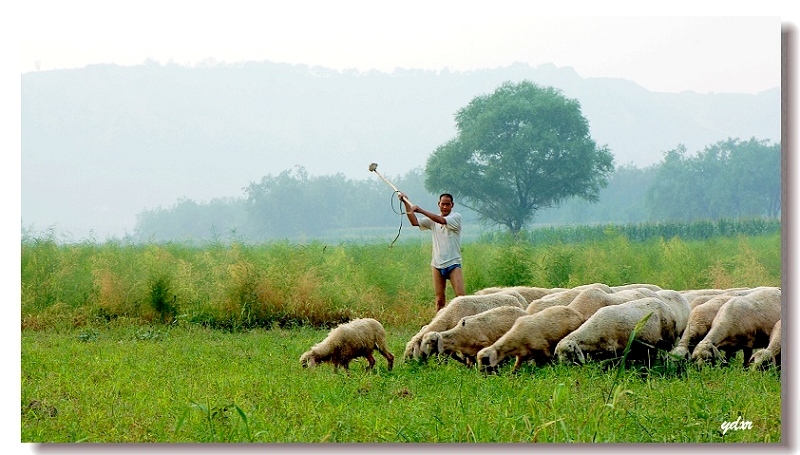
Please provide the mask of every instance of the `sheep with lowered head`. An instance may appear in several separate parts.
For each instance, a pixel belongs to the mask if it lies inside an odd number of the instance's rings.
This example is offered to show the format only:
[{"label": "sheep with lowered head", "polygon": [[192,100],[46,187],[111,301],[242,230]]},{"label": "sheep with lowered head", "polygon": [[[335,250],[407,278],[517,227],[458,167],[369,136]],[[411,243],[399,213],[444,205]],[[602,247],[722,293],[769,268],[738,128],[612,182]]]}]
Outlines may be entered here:
[{"label": "sheep with lowered head", "polygon": [[[691,310],[687,324],[677,345],[670,353],[679,358],[687,358],[698,342],[704,338],[711,326],[711,324],[719,309],[729,300],[735,296],[727,294],[713,294],[709,300],[696,306]],[[702,298],[704,297],[696,297],[695,301]]]},{"label": "sheep with lowered head", "polygon": [[421,359],[424,360],[434,354],[449,355],[471,366],[475,363],[475,356],[479,350],[493,343],[510,329],[517,318],[527,315],[524,309],[514,306],[501,306],[473,315],[464,317],[452,328],[443,332],[429,331],[423,337],[421,343]]},{"label": "sheep with lowered head", "polygon": [[560,362],[575,362],[583,364],[588,358],[599,359],[615,358],[622,355],[630,337],[639,322],[650,315],[635,337],[640,343],[634,342],[629,353],[629,359],[645,359],[654,354],[653,349],[672,345],[675,340],[675,311],[659,297],[647,297],[615,305],[601,308],[575,330],[563,337],[555,347],[555,355]]},{"label": "sheep with lowered head", "polygon": [[687,325],[689,316],[691,311],[691,307],[688,301],[683,295],[676,291],[672,290],[662,290],[654,292],[658,298],[665,302],[672,311],[674,318],[674,326],[671,332],[665,335],[671,340],[667,349],[672,349],[677,341],[681,336]]},{"label": "sheep with lowered head", "polygon": [[503,360],[510,357],[517,357],[513,368],[514,372],[518,371],[524,361],[533,360],[539,363],[543,363],[551,359],[554,347],[562,338],[579,327],[585,320],[582,314],[569,306],[558,305],[544,309],[536,313],[519,317],[508,331],[491,345],[482,349],[477,353],[476,361],[480,367],[488,371],[494,371]]},{"label": "sheep with lowered head", "polygon": [[422,337],[428,332],[434,331],[442,332],[454,327],[463,317],[477,314],[490,309],[505,306],[514,306],[525,309],[526,300],[522,295],[514,291],[482,295],[472,295],[458,296],[452,299],[445,307],[438,311],[430,323],[422,327],[418,333],[413,336],[407,344],[403,356],[404,360],[419,359],[421,355],[421,345]]},{"label": "sheep with lowered head", "polygon": [[336,373],[340,366],[349,372],[349,362],[359,357],[364,357],[368,360],[367,372],[375,366],[375,359],[372,352],[376,349],[388,360],[388,370],[392,371],[394,357],[388,349],[385,330],[378,320],[370,318],[361,318],[339,325],[330,331],[326,338],[301,355],[300,362],[303,367],[313,367],[318,363],[328,362],[333,364]]},{"label": "sheep with lowered head", "polygon": [[759,349],[753,353],[750,359],[750,365],[751,369],[765,369],[772,365],[780,367],[781,361],[781,320],[778,320],[771,331],[769,345],[765,348]]},{"label": "sheep with lowered head", "polygon": [[764,290],[772,290],[772,293],[779,288],[774,287],[758,287],[754,288],[735,288],[727,290],[720,294],[708,294],[696,297],[692,300],[691,304],[692,308],[687,325],[676,347],[672,350],[672,354],[680,358],[687,358],[696,346],[698,342],[704,338],[710,329],[713,320],[720,308],[733,297],[745,295]]},{"label": "sheep with lowered head", "polygon": [[748,367],[753,350],[768,345],[771,332],[774,326],[781,317],[781,292],[779,288],[768,288],[759,290],[745,295],[733,297],[721,306],[714,318],[707,334],[697,345],[692,352],[691,359],[698,363],[725,361],[731,360],[740,349],[744,354],[743,366]]}]

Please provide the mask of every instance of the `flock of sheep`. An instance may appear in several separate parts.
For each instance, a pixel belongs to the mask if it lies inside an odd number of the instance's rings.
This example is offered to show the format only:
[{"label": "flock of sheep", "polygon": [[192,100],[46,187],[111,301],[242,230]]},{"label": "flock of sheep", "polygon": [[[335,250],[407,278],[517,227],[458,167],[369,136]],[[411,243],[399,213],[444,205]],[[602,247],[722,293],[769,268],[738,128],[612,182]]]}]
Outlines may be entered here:
[{"label": "flock of sheep", "polygon": [[[447,356],[485,371],[494,371],[506,360],[515,359],[514,372],[525,362],[531,361],[539,365],[552,361],[578,363],[621,357],[631,335],[636,329],[636,342],[632,343],[628,359],[654,359],[658,350],[669,351],[673,357],[705,363],[730,362],[739,351],[743,351],[744,367],[765,368],[771,365],[780,366],[781,324],[781,290],[777,287],[690,290],[684,291],[665,290],[653,284],[636,284],[615,286],[597,283],[569,288],[544,288],[523,286],[486,288],[471,295],[455,297],[407,342],[403,359],[424,361],[434,355]],[[394,357],[388,350],[385,330],[377,320],[363,317],[338,326],[323,340],[301,356],[300,363],[305,367],[327,362],[347,370],[350,360],[365,356],[369,371],[376,364],[372,353],[376,349],[387,359],[389,371],[393,368]]]}]

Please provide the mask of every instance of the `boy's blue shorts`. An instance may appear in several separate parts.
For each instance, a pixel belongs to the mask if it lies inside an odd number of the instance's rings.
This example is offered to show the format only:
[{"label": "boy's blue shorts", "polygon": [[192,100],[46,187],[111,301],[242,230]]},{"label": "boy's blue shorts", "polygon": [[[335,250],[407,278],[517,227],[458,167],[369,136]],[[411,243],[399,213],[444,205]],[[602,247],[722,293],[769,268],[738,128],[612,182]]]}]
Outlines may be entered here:
[{"label": "boy's blue shorts", "polygon": [[437,268],[437,269],[443,278],[448,279],[450,274],[454,269],[463,267],[460,265],[462,264],[454,264],[450,266],[445,268]]}]

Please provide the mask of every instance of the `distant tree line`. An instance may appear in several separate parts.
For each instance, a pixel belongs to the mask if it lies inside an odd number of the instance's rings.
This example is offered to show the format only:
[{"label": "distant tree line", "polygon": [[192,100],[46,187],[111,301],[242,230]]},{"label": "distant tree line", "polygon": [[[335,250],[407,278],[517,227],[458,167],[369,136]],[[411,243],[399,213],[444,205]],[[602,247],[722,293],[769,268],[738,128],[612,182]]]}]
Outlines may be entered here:
[{"label": "distant tree line", "polygon": [[[274,175],[268,175],[244,188],[244,197],[219,199],[201,203],[183,198],[170,207],[145,210],[138,214],[133,240],[146,242],[185,241],[205,242],[235,240],[251,242],[286,239],[295,240],[318,238],[345,240],[393,234],[403,221],[397,199],[387,184],[372,176],[359,180],[348,179],[343,174],[310,176],[303,167],[296,167]],[[644,168],[622,165],[609,174],[608,186],[599,191],[597,202],[591,203],[581,199],[569,199],[558,207],[538,210],[533,226],[560,224],[635,223],[659,221],[684,221],[779,217],[781,209],[781,145],[753,138],[748,140],[732,139],[718,142],[690,155],[682,144],[666,153],[660,163]],[[402,176],[386,176],[418,205],[435,210],[438,195],[425,190],[425,174],[423,168],[417,168]],[[479,223],[479,215],[459,204],[459,195],[454,193],[457,210],[463,214],[465,223]],[[481,223],[485,231],[494,227]]]}]

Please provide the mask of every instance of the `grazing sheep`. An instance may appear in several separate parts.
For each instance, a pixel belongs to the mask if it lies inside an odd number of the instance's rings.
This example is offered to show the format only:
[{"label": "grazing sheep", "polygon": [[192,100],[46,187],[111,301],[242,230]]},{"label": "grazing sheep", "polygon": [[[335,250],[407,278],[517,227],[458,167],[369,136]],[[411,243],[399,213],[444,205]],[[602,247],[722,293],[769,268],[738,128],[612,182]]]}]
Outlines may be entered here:
[{"label": "grazing sheep", "polygon": [[430,331],[423,336],[421,344],[421,358],[424,360],[433,354],[450,355],[470,366],[474,365],[476,355],[479,350],[492,344],[510,329],[518,317],[527,315],[524,309],[514,306],[503,306],[462,318],[455,327],[442,332]]},{"label": "grazing sheep", "polygon": [[769,344],[766,348],[760,349],[754,352],[750,359],[750,367],[753,369],[766,369],[768,366],[773,365],[780,367],[781,361],[781,320],[778,320],[771,331]]},{"label": "grazing sheep", "polygon": [[531,315],[546,308],[554,306],[564,306],[568,305],[583,291],[590,289],[598,289],[608,293],[612,293],[611,288],[604,284],[600,283],[592,283],[594,284],[583,285],[568,289],[557,291],[529,303],[525,310]]},{"label": "grazing sheep", "polygon": [[414,335],[406,345],[404,356],[404,360],[419,359],[421,355],[421,342],[424,335],[431,331],[442,332],[454,327],[463,317],[477,314],[490,309],[505,306],[514,306],[524,309],[526,300],[517,292],[511,291],[506,293],[498,293],[482,295],[468,295],[455,297],[445,307],[438,311],[430,323],[422,327],[418,333]]},{"label": "grazing sheep", "polygon": [[370,318],[360,318],[338,326],[331,330],[326,338],[301,355],[300,362],[303,367],[314,367],[317,363],[329,362],[333,364],[336,373],[340,366],[349,372],[349,361],[359,357],[364,357],[368,360],[367,372],[375,366],[375,360],[372,353],[375,348],[388,360],[388,370],[392,371],[394,358],[388,349],[385,330],[378,320]]},{"label": "grazing sheep", "polygon": [[601,308],[585,322],[558,342],[555,348],[555,355],[559,361],[585,363],[589,357],[597,359],[615,358],[621,356],[636,325],[649,314],[651,315],[638,332],[635,340],[641,342],[632,344],[629,359],[645,359],[650,357],[655,349],[671,346],[674,341],[675,311],[659,297],[648,297],[615,305]]},{"label": "grazing sheep", "polygon": [[515,291],[520,293],[526,300],[526,305],[530,303],[531,301],[536,300],[544,296],[562,289],[559,288],[548,288],[525,286],[513,286],[511,287],[495,287],[485,288],[474,293],[476,295],[483,295],[501,292]]},{"label": "grazing sheep", "polygon": [[654,291],[644,288],[623,290],[613,293],[608,293],[598,288],[589,288],[582,291],[567,305],[582,314],[585,320],[592,316],[597,310],[605,306],[614,305],[646,297],[656,297],[657,295]]},{"label": "grazing sheep", "polygon": [[667,338],[672,340],[668,349],[672,349],[675,342],[680,338],[686,327],[691,310],[688,300],[678,292],[673,290],[662,290],[655,292],[657,296],[668,305],[673,312],[674,320],[675,324],[671,332],[665,334]]},{"label": "grazing sheep", "polygon": [[755,288],[734,288],[726,290],[722,293],[718,294],[709,294],[696,297],[690,304],[692,308],[687,325],[676,347],[670,353],[680,358],[687,358],[700,340],[704,339],[710,328],[712,322],[718,311],[727,301],[736,296],[741,296],[764,290],[779,290],[779,288],[773,287],[757,287]]},{"label": "grazing sheep", "polygon": [[[687,358],[698,342],[702,340],[706,335],[711,326],[712,322],[718,311],[724,304],[734,296],[727,294],[712,294],[707,301],[692,308],[687,324],[677,345],[670,353],[680,358]],[[695,298],[695,300],[705,297],[705,296]]]},{"label": "grazing sheep", "polygon": [[720,307],[706,336],[697,345],[692,353],[691,359],[698,363],[722,361],[730,361],[740,349],[744,354],[744,367],[748,367],[753,349],[768,346],[771,331],[776,323],[781,317],[781,292],[779,288],[770,288],[755,291],[746,295],[733,297]]},{"label": "grazing sheep", "polygon": [[554,347],[562,338],[579,327],[585,320],[582,314],[568,306],[553,306],[533,314],[520,317],[515,321],[511,328],[491,345],[482,349],[477,353],[476,360],[479,366],[487,370],[493,370],[506,358],[516,356],[516,361],[513,368],[514,372],[518,371],[524,361],[531,360],[541,363],[551,360]]}]

